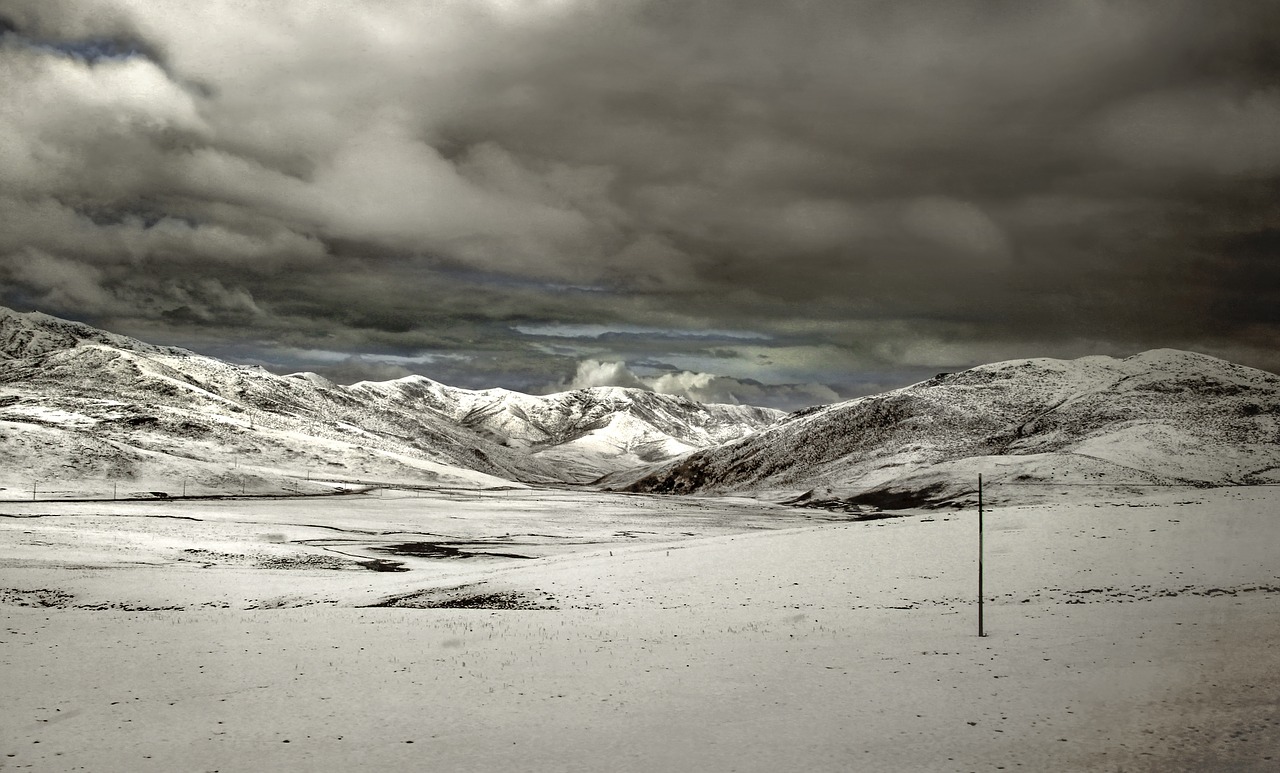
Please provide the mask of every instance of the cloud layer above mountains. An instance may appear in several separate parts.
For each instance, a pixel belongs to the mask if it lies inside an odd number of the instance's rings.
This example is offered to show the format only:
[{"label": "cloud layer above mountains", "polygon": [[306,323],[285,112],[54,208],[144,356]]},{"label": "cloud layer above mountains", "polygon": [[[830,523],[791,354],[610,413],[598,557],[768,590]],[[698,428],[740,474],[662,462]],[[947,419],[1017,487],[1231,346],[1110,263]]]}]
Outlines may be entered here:
[{"label": "cloud layer above mountains", "polygon": [[1280,370],[1280,66],[1270,31],[1280,28],[1280,5],[1251,2],[969,2],[462,0],[431,2],[9,0],[0,12],[0,302],[74,317],[128,333],[285,370],[309,368],[347,379],[418,372],[459,385],[542,389],[588,377],[611,364],[658,390],[792,406],[859,394],[984,361],[1034,355],[1123,354],[1157,345],[1188,348]]}]

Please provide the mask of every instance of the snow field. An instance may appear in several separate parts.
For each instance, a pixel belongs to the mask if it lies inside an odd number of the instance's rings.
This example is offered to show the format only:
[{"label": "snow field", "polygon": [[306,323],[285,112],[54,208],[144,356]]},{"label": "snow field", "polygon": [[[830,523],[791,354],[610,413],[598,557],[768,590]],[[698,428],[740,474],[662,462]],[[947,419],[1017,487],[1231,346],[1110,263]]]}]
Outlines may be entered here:
[{"label": "snow field", "polygon": [[[1280,668],[1280,575],[1276,487],[1251,487],[1088,497],[1046,505],[1000,507],[988,515],[988,638],[974,635],[974,513],[943,511],[891,520],[716,533],[709,530],[706,500],[662,499],[666,512],[638,509],[673,531],[686,516],[699,537],[675,540],[670,530],[644,543],[613,535],[578,501],[586,543],[543,559],[392,574],[214,567],[202,572],[247,591],[254,577],[289,588],[295,602],[330,601],[291,609],[200,608],[202,585],[171,591],[187,609],[132,612],[1,606],[0,681],[12,688],[0,730],[1,761],[17,770],[350,770],[354,769],[525,770],[873,771],[1066,770],[1098,771],[1273,770],[1280,745],[1280,697],[1273,676]],[[56,585],[60,576],[79,597],[106,598],[122,576],[178,586],[200,571],[175,564],[90,570],[34,563],[0,563],[2,586]],[[399,594],[463,584],[480,593],[547,594],[558,610],[358,608]],[[289,531],[302,502],[269,503],[257,514],[245,503],[208,503],[199,526],[235,543],[235,528]],[[570,527],[564,497],[541,510],[522,492],[531,531]],[[632,497],[596,502],[625,529]],[[457,503],[494,515],[497,500],[467,501]],[[339,500],[313,500],[315,519]],[[335,520],[371,519],[368,509]]]}]

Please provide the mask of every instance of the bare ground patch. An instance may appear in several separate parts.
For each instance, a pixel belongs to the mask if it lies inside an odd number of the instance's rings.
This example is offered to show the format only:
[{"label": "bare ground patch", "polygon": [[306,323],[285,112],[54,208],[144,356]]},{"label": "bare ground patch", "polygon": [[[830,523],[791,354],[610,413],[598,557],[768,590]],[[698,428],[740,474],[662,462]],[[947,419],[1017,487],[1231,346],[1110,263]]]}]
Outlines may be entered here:
[{"label": "bare ground patch", "polygon": [[529,594],[507,590],[484,591],[480,586],[468,585],[445,589],[429,589],[396,596],[368,605],[370,607],[382,607],[430,609],[550,610],[559,609],[553,596],[547,593]]}]

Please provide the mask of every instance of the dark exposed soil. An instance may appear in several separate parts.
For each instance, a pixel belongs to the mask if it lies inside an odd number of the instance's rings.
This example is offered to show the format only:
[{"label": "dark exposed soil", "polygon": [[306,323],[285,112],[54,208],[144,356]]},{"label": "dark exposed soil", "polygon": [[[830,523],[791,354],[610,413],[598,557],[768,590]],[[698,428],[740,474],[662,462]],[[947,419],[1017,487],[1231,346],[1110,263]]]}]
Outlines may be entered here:
[{"label": "dark exposed soil", "polygon": [[367,606],[374,607],[428,609],[552,610],[559,608],[554,605],[554,599],[548,593],[536,598],[512,591],[501,591],[481,592],[473,586],[456,588],[424,590],[391,598]]},{"label": "dark exposed soil", "polygon": [[371,547],[373,551],[390,555],[437,559],[475,559],[498,558],[530,559],[535,557],[525,555],[463,548],[449,543],[419,541],[384,545]]},{"label": "dark exposed soil", "polygon": [[843,498],[814,498],[810,492],[782,503],[797,507],[852,513],[856,516],[853,520],[874,520],[891,517],[894,511],[942,508],[953,504],[945,484],[938,483],[915,489],[884,488],[871,490]]},{"label": "dark exposed soil", "polygon": [[876,489],[849,497],[844,501],[853,505],[864,505],[884,511],[924,508],[936,508],[944,505],[947,497],[945,484],[937,483],[918,489]]},{"label": "dark exposed soil", "polygon": [[406,572],[411,570],[401,562],[383,559],[372,559],[356,562],[361,566],[366,569],[379,572]]}]

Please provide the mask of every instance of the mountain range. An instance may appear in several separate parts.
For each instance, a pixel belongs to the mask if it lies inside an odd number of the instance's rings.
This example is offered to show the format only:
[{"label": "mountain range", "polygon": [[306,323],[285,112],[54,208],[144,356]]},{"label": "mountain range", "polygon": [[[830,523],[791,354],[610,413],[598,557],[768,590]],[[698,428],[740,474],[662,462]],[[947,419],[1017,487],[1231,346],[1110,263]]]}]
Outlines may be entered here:
[{"label": "mountain range", "polygon": [[927,381],[889,392],[802,411],[758,433],[661,464],[613,475],[611,484],[633,491],[702,494],[742,492],[803,504],[890,507],[972,502],[979,474],[984,473],[997,498],[1010,498],[1013,487],[1103,485],[1230,485],[1280,482],[1280,376],[1192,352],[1160,348],[1123,359],[1095,355],[1074,360],[1026,359],[989,364],[958,373],[943,373]]},{"label": "mountain range", "polygon": [[400,485],[494,487],[517,485],[590,484],[633,492],[754,496],[798,505],[850,510],[968,504],[983,473],[996,499],[1043,486],[1231,485],[1280,482],[1280,376],[1192,352],[1158,349],[1125,358],[1018,359],[945,374],[898,390],[792,413],[741,405],[708,405],[639,389],[603,387],[536,396],[499,389],[473,391],[447,386],[422,376],[341,386],[313,373],[278,375],[175,348],[158,346],[36,312],[22,314],[0,307],[0,450],[5,460],[0,487],[93,497],[124,483],[127,492],[246,493],[315,492],[363,482],[394,482]]},{"label": "mountain range", "polygon": [[87,481],[125,480],[163,488],[163,482],[190,478],[193,490],[274,489],[283,479],[290,488],[308,489],[307,479],[396,481],[429,484],[498,486],[512,483],[585,483],[606,474],[745,435],[782,418],[781,411],[734,405],[707,405],[637,389],[593,388],[535,397],[502,390],[471,391],[443,385],[420,376],[342,386],[310,373],[274,375],[258,367],[237,365],[177,348],[156,346],[36,312],[23,314],[0,308],[0,445],[7,461],[0,485],[17,486],[36,480],[73,488]]}]

